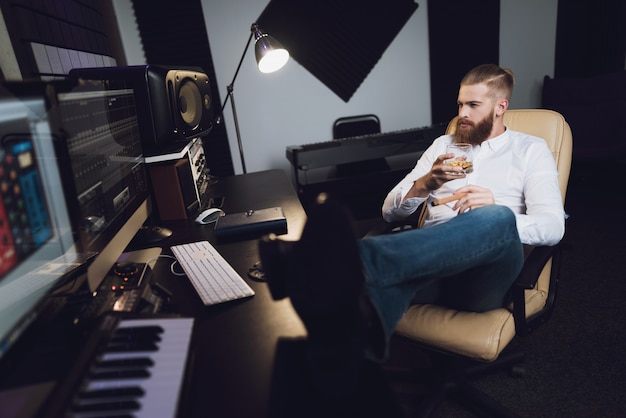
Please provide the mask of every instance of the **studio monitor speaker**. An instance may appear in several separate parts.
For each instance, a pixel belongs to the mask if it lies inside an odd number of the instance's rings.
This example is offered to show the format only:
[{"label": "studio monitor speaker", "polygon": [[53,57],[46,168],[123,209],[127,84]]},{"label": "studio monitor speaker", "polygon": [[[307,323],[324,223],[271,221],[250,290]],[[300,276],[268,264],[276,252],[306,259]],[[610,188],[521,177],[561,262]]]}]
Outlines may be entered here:
[{"label": "studio monitor speaker", "polygon": [[149,65],[139,66],[90,68],[72,69],[68,75],[75,78],[106,80],[127,80],[134,90],[140,132],[145,154],[150,155],[159,154],[183,146],[192,139],[204,136],[210,132],[213,126],[213,107],[209,77],[199,67],[170,67]]}]

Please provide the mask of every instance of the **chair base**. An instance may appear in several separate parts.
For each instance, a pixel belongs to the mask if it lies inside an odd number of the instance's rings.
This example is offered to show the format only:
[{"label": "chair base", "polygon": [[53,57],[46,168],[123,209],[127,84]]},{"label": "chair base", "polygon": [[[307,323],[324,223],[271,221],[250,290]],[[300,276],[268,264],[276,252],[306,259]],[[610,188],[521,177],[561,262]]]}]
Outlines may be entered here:
[{"label": "chair base", "polygon": [[387,377],[391,381],[404,381],[408,379],[413,383],[417,383],[423,389],[409,408],[413,417],[432,417],[445,401],[451,401],[479,417],[490,417],[515,418],[519,416],[485,393],[472,386],[472,382],[489,373],[499,370],[513,369],[515,365],[522,363],[525,357],[522,352],[504,353],[494,362],[483,363],[438,352],[432,352],[429,356],[433,366],[426,368],[403,369],[391,368],[386,368]]}]

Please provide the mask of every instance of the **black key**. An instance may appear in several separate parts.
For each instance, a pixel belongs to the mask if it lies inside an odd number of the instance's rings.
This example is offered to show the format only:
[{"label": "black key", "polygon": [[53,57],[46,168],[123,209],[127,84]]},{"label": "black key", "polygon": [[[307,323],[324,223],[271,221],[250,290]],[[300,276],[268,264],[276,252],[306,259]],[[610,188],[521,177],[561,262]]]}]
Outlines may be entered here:
[{"label": "black key", "polygon": [[138,410],[141,406],[138,402],[134,401],[120,401],[118,402],[114,401],[112,402],[95,403],[91,404],[77,405],[73,407],[74,412],[91,412],[104,411],[127,410]]},{"label": "black key", "polygon": [[99,380],[122,379],[145,379],[150,377],[152,375],[146,370],[139,369],[135,370],[121,370],[102,372],[95,372],[91,374],[92,380]]},{"label": "black key", "polygon": [[113,388],[94,390],[79,393],[79,398],[84,399],[106,398],[119,397],[141,397],[145,395],[145,391],[141,387],[133,386],[123,387]]},{"label": "black key", "polygon": [[158,351],[158,346],[151,342],[137,341],[139,342],[131,342],[108,345],[105,352],[119,352],[142,351],[146,351],[151,352]]},{"label": "black key", "polygon": [[158,325],[152,326],[146,326],[128,327],[118,328],[115,332],[115,336],[126,335],[144,335],[148,334],[149,335],[160,334],[164,332],[164,329]]},{"label": "black key", "polygon": [[98,363],[96,367],[99,369],[106,368],[131,368],[146,367],[150,367],[154,366],[154,362],[151,358],[147,357],[138,357],[136,358],[129,358],[109,360],[102,361]]},{"label": "black key", "polygon": [[117,335],[112,338],[109,343],[117,344],[132,341],[160,342],[161,338],[159,334],[129,334],[127,335]]}]

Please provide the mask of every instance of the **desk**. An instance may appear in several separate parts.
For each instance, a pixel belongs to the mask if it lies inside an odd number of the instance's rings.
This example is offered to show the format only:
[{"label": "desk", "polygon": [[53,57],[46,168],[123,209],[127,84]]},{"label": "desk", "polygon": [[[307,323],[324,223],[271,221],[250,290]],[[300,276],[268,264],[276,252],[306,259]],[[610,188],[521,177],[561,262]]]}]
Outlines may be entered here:
[{"label": "desk", "polygon": [[[162,260],[154,268],[156,280],[173,292],[173,304],[180,309],[180,314],[195,317],[195,326],[192,338],[193,362],[189,370],[189,380],[182,397],[181,416],[188,417],[212,416],[241,418],[323,416],[394,416],[395,403],[377,367],[367,367],[361,391],[354,397],[340,402],[318,397],[305,379],[304,339],[307,333],[288,299],[273,301],[266,283],[249,281],[256,293],[253,298],[210,307],[204,307],[187,279],[169,274],[169,262]],[[208,191],[211,197],[224,197],[223,210],[228,213],[278,206],[283,208],[288,224],[288,234],[281,237],[290,240],[298,240],[306,220],[306,215],[286,174],[278,169],[219,179]],[[258,260],[257,239],[221,244],[215,242],[211,225],[202,226],[187,222],[178,221],[163,224],[175,233],[163,243],[164,252],[169,253],[169,245],[207,238],[242,276],[246,277],[247,271]]]},{"label": "desk", "polygon": [[[172,275],[169,271],[170,261],[163,259],[155,265],[154,278],[173,293],[173,303],[181,315],[195,317],[195,327],[192,339],[193,361],[189,370],[189,384],[182,399],[182,408],[186,416],[198,416],[203,411],[217,417],[259,417],[264,415],[261,411],[268,411],[275,352],[280,338],[294,338],[306,336],[306,331],[287,298],[276,303],[271,297],[266,283],[248,280],[256,293],[253,298],[209,307],[204,306],[186,278]],[[286,239],[298,240],[306,219],[306,215],[288,178],[283,171],[273,170],[219,179],[208,191],[211,197],[223,197],[223,210],[227,213],[243,212],[247,210],[279,206],[283,208],[288,223],[288,234],[282,237]],[[171,254],[169,245],[206,239],[210,241],[233,267],[245,278],[248,270],[258,259],[257,240],[236,241],[225,244],[216,244],[212,225],[198,225],[190,221],[184,222],[176,221],[161,224],[175,231],[173,235],[161,244],[165,253]]]},{"label": "desk", "polygon": [[[176,276],[170,272],[171,259],[161,257],[154,266],[152,279],[172,292],[171,312],[195,319],[190,348],[190,362],[180,400],[179,414],[180,418],[197,417],[224,417],[243,418],[329,416],[389,417],[399,416],[394,399],[377,367],[368,365],[365,370],[362,387],[354,396],[347,399],[326,399],[315,392],[308,384],[304,352],[306,331],[288,299],[274,301],[271,297],[267,284],[247,279],[247,271],[258,260],[257,239],[223,243],[216,242],[212,225],[199,225],[189,220],[163,222],[162,226],[172,229],[173,235],[158,244],[165,254],[171,254],[170,246],[200,240],[209,240],[239,274],[246,278],[257,294],[251,298],[208,307],[203,305],[189,281],[183,276]],[[306,220],[306,215],[286,174],[278,169],[219,179],[207,192],[212,197],[224,197],[223,208],[226,214],[278,206],[282,207],[287,219],[288,233],[282,237],[289,240],[298,240]],[[129,251],[141,248],[130,246]]]}]

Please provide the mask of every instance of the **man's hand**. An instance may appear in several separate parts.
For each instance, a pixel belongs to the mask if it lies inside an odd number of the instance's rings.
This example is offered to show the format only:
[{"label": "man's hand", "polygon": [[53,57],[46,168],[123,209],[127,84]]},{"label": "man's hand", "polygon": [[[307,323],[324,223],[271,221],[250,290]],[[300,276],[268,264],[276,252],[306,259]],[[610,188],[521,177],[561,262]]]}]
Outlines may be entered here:
[{"label": "man's hand", "polygon": [[444,164],[445,161],[455,156],[453,153],[446,154],[440,155],[435,162],[430,172],[425,175],[425,184],[431,191],[438,189],[445,183],[449,181],[467,177],[461,166],[453,166]]},{"label": "man's hand", "polygon": [[464,178],[466,177],[462,167],[456,166],[445,165],[444,161],[453,157],[455,154],[450,153],[440,155],[435,161],[431,169],[431,171],[415,181],[412,188],[405,197],[405,200],[412,197],[427,197],[431,191],[439,189],[444,184],[449,181]]},{"label": "man's hand", "polygon": [[467,211],[488,205],[495,204],[495,200],[492,191],[488,189],[474,185],[468,185],[460,188],[455,191],[454,194],[466,192],[467,194],[460,198],[453,207],[453,211],[459,209],[459,213],[463,213]]}]

